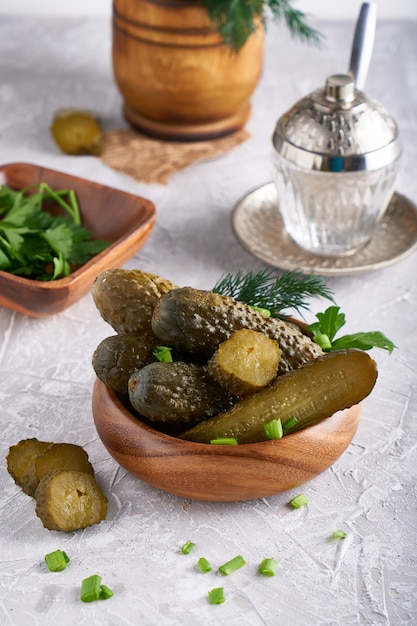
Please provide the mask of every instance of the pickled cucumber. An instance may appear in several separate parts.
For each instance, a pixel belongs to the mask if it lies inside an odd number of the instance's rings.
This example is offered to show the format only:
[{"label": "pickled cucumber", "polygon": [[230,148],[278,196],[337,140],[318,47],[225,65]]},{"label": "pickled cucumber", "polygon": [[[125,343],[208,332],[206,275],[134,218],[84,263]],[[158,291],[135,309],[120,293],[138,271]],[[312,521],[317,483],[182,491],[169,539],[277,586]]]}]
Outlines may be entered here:
[{"label": "pickled cucumber", "polygon": [[130,334],[121,334],[105,338],[97,347],[93,355],[92,362],[93,368],[98,378],[108,386],[118,392],[124,394],[128,394],[128,381],[132,373],[136,370],[156,360],[152,353],[158,342],[157,338],[153,334],[141,335],[141,336]]},{"label": "pickled cucumber", "polygon": [[135,372],[129,381],[129,398],[132,405],[138,413],[155,422],[168,423],[174,425],[181,424],[185,427],[193,425],[231,407],[233,403],[233,396],[214,381],[205,367],[180,361],[173,362],[159,362],[148,365]]},{"label": "pickled cucumber", "polygon": [[91,288],[92,297],[101,316],[118,334],[149,334],[151,330],[151,319],[154,308],[162,295],[175,287],[173,283],[156,275],[137,270],[120,269],[116,268],[104,271],[98,275]]},{"label": "pickled cucumber", "polygon": [[69,532],[92,525],[97,524],[106,518],[108,501],[92,475],[84,472],[71,470],[62,470],[43,476],[36,491],[36,514],[42,522],[44,527],[48,529]]},{"label": "pickled cucumber", "polygon": [[151,321],[154,333],[166,345],[198,355],[202,355],[210,359],[221,343],[230,337],[234,331],[245,328],[261,332],[278,343],[281,354],[277,373],[282,374],[314,359],[323,354],[322,349],[307,336],[303,334],[296,325],[276,318],[269,318],[253,308],[230,297],[207,291],[185,287],[171,290],[162,296],[156,306]]},{"label": "pickled cucumber", "polygon": [[208,365],[209,371],[216,381],[237,396],[243,396],[256,391],[268,385],[276,377],[281,352],[276,341],[270,339],[262,333],[248,329],[241,329],[232,334],[230,338],[221,343]]},{"label": "pickled cucumber", "polygon": [[75,470],[94,475],[94,470],[88,459],[88,455],[82,447],[74,444],[66,443],[57,443],[51,445],[45,450],[43,454],[37,456],[32,462],[27,471],[23,481],[23,489],[29,496],[34,496],[39,483],[43,476],[59,470]]},{"label": "pickled cucumber", "polygon": [[94,115],[86,111],[70,110],[56,112],[51,127],[51,133],[55,141],[62,151],[71,155],[80,155],[91,154],[97,156],[101,154],[104,144],[104,135],[100,123]]},{"label": "pickled cucumber", "polygon": [[52,442],[39,441],[37,438],[28,438],[20,441],[16,444],[10,447],[6,460],[8,470],[17,485],[23,488],[25,477],[30,467],[36,458],[45,452],[52,444]]},{"label": "pickled cucumber", "polygon": [[377,367],[375,361],[365,352],[354,349],[331,352],[288,373],[278,377],[270,386],[239,401],[228,411],[201,423],[181,435],[182,439],[204,443],[208,443],[213,439],[224,437],[232,437],[237,439],[239,443],[251,443],[265,440],[264,424],[279,418],[283,425],[294,416],[298,422],[286,433],[288,434],[314,424],[345,408],[351,407],[364,399],[372,390],[377,378]]}]

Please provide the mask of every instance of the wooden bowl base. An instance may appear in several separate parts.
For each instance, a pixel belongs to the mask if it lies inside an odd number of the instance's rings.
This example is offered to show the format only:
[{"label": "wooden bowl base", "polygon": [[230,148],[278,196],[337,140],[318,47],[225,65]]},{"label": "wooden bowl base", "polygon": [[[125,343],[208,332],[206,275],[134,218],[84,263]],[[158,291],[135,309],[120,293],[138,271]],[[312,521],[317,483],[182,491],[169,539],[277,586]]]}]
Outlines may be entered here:
[{"label": "wooden bowl base", "polygon": [[218,138],[235,132],[241,129],[245,125],[250,115],[251,109],[250,104],[246,103],[232,115],[223,119],[219,120],[196,123],[184,123],[156,120],[143,116],[127,104],[124,104],[123,112],[126,119],[133,127],[149,136],[165,140],[190,142],[195,141],[203,141]]}]

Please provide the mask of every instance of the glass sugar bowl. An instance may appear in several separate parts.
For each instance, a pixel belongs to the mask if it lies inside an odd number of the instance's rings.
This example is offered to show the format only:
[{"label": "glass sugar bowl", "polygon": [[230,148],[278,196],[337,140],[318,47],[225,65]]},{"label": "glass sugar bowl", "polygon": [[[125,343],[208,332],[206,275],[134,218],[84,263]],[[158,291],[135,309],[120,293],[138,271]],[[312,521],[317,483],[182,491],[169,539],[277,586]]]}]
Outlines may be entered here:
[{"label": "glass sugar bowl", "polygon": [[328,77],[325,87],[315,91],[298,102],[278,120],[273,137],[274,180],[278,195],[278,207],[288,234],[300,247],[313,254],[336,257],[355,254],[369,243],[379,222],[387,209],[395,187],[401,150],[398,128],[394,120],[380,104],[356,88],[351,74],[339,74]]}]

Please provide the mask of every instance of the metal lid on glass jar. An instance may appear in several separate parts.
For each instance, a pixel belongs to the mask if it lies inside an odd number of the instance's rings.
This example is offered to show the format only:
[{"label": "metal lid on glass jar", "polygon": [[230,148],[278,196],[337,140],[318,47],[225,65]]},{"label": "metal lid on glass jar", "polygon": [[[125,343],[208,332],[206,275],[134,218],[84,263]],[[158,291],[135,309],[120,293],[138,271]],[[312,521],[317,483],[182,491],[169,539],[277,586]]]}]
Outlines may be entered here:
[{"label": "metal lid on glass jar", "polygon": [[371,171],[387,166],[401,155],[401,146],[397,126],[394,120],[380,104],[356,88],[353,78],[348,74],[338,74],[329,77],[324,88],[318,89],[298,102],[278,120],[273,137],[273,144],[277,152],[286,160],[304,169],[333,172],[358,171]]}]

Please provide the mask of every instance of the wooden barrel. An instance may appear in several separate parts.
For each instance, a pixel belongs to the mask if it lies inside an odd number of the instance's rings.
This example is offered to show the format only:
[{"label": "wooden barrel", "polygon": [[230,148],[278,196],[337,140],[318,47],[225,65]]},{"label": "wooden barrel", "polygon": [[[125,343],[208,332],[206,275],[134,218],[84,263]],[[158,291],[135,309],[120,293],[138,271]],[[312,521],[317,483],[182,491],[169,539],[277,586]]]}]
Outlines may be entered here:
[{"label": "wooden barrel", "polygon": [[224,45],[220,36],[214,31],[205,9],[195,0],[113,0],[113,15],[112,54],[115,79],[124,101],[124,115],[133,126],[146,133],[159,138],[190,141],[217,137],[231,133],[245,125],[250,113],[250,98],[258,82],[262,68],[264,34],[261,25],[237,55]]}]

